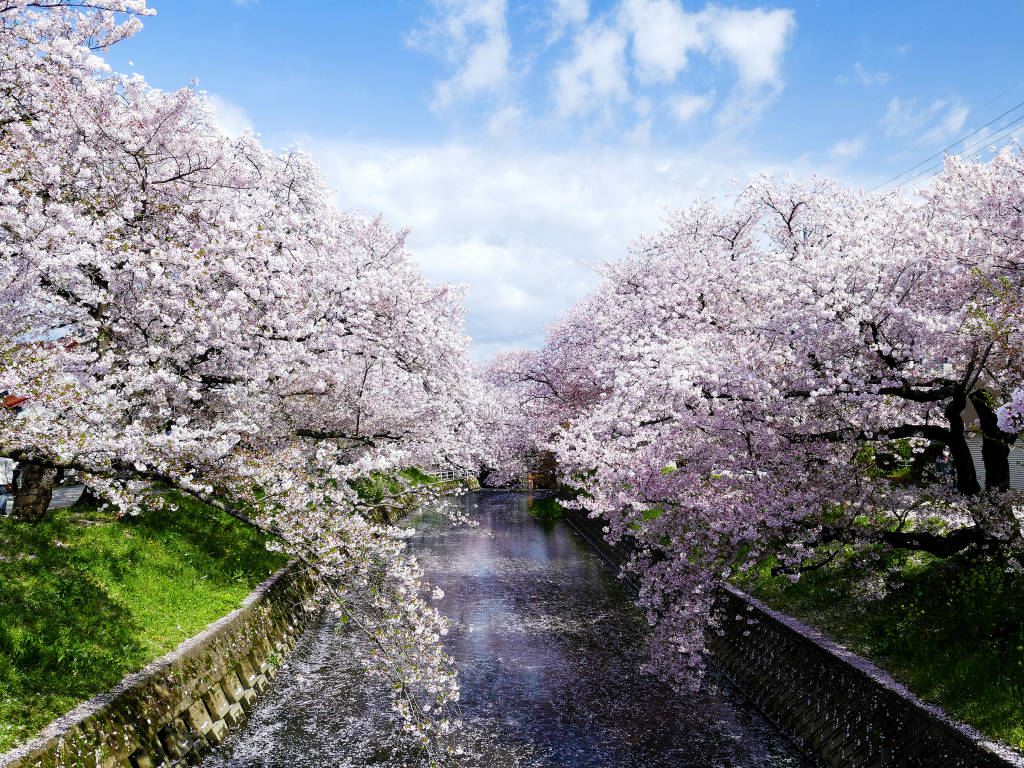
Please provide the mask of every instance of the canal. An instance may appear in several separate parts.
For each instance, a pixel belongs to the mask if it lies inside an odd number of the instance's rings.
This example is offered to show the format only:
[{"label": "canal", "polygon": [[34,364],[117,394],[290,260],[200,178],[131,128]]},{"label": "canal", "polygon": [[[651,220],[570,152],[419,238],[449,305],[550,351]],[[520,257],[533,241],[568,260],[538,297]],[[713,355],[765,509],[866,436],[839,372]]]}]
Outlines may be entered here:
[{"label": "canal", "polygon": [[[457,499],[480,523],[478,527],[457,527],[440,515],[420,511],[407,521],[418,530],[410,545],[433,583],[446,591],[440,608],[453,622],[445,643],[459,670],[466,766],[560,768],[778,768],[809,766],[780,734],[727,686],[710,683],[702,692],[679,694],[637,670],[647,655],[647,625],[614,573],[567,523],[543,524],[530,517],[526,493],[477,492]],[[387,697],[364,677],[354,652],[357,637],[339,632],[329,620],[322,620],[305,635],[244,728],[230,737],[203,765],[239,768],[246,766],[379,766],[413,768],[425,764],[425,757],[398,737]]]}]

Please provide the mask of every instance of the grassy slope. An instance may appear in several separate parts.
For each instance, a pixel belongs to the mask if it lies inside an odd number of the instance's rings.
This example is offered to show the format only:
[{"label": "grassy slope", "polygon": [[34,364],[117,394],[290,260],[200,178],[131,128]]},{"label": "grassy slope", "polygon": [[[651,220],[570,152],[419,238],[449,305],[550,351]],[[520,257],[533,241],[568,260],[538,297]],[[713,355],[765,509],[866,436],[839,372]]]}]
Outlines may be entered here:
[{"label": "grassy slope", "polygon": [[40,728],[79,702],[101,692],[235,608],[255,586],[284,564],[285,557],[265,551],[263,538],[245,525],[190,500],[179,500],[179,511],[150,513],[118,520],[110,513],[86,509],[60,510],[36,526],[0,518],[0,752],[33,736]]},{"label": "grassy slope", "polygon": [[754,578],[739,581],[739,585],[779,610],[804,621],[878,664],[924,699],[937,704],[956,717],[971,724],[993,738],[1024,751],[1024,577],[983,558],[940,560],[933,557],[870,553],[867,558],[841,560],[834,568],[804,574],[796,584],[785,577],[772,577],[767,566]]}]

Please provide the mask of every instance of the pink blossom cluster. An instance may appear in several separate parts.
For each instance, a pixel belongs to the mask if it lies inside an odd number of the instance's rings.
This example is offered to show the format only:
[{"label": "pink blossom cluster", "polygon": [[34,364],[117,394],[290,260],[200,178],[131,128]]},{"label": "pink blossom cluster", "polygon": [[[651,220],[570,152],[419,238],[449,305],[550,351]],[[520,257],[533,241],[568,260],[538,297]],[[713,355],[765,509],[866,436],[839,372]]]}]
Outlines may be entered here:
[{"label": "pink blossom cluster", "polygon": [[378,219],[338,211],[315,163],[300,151],[268,152],[253,134],[232,140],[216,131],[207,100],[189,87],[170,94],[150,87],[141,77],[111,73],[102,51],[140,29],[140,18],[152,13],[143,0],[14,0],[0,4],[0,326],[0,391],[30,399],[20,410],[0,409],[0,455],[60,467],[125,512],[163,503],[156,489],[169,487],[202,498],[273,533],[292,554],[306,559],[322,579],[325,600],[367,634],[374,651],[367,657],[371,669],[387,678],[409,730],[431,745],[452,729],[458,685],[440,642],[448,623],[426,600],[427,586],[395,529],[375,522],[372,508],[401,503],[398,498],[363,500],[355,489],[360,478],[390,476],[407,467],[441,465],[474,469],[488,452],[479,427],[495,412],[467,355],[460,289],[426,281],[405,250],[405,236]]},{"label": "pink blossom cluster", "polygon": [[998,422],[1000,429],[1005,432],[1015,434],[1020,432],[1024,427],[1024,388],[1017,388],[1013,392],[1010,400],[998,409]]},{"label": "pink blossom cluster", "polygon": [[[504,448],[509,461],[543,448],[556,454],[561,482],[577,492],[575,504],[604,519],[608,541],[633,540],[636,553],[629,562],[656,637],[651,669],[683,685],[700,679],[706,633],[715,630],[710,610],[716,586],[738,572],[769,562],[795,578],[806,567],[823,567],[841,545],[878,545],[923,550],[942,557],[974,546],[1024,552],[1020,495],[1009,492],[1008,450],[1014,405],[1004,409],[1000,429],[994,409],[1023,378],[1019,299],[1024,282],[1024,155],[1008,148],[984,164],[952,158],[931,190],[922,197],[867,193],[816,178],[806,183],[757,178],[730,199],[703,201],[669,216],[661,233],[637,240],[628,258],[599,267],[604,282],[549,329],[544,349],[499,357],[487,374],[517,408],[509,415]],[[981,488],[968,443],[972,429],[983,442],[988,486]],[[879,456],[904,444],[909,455],[905,472],[885,472]],[[943,447],[949,449],[952,473],[938,470]],[[977,423],[964,423],[971,405]]]}]

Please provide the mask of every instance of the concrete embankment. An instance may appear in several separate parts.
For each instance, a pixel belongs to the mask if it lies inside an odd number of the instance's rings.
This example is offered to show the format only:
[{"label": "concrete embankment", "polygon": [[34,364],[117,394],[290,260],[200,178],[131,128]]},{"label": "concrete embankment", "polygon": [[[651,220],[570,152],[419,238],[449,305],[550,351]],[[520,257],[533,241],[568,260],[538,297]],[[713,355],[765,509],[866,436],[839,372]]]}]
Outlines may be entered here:
[{"label": "concrete embankment", "polygon": [[260,585],[237,610],[208,626],[202,633],[183,642],[176,650],[126,678],[112,690],[83,703],[49,725],[38,738],[0,756],[0,768],[148,768],[194,760],[226,737],[230,728],[243,721],[312,616],[306,607],[315,586],[304,568],[293,562]]}]

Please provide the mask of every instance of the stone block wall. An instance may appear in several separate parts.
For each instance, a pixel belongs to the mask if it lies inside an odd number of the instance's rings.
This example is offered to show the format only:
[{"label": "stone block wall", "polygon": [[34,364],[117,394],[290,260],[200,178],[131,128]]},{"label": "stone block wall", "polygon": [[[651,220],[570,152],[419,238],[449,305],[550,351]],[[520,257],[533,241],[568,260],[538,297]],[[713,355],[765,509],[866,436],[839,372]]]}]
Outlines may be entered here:
[{"label": "stone block wall", "polygon": [[833,767],[894,766],[905,768],[1004,768],[1024,766],[1024,760],[1005,747],[985,740],[979,732],[950,718],[943,710],[925,703],[879,668],[819,633],[730,586],[724,586],[716,596],[716,629],[708,633],[707,646],[728,677],[800,746]]},{"label": "stone block wall", "polygon": [[[708,633],[707,646],[719,668],[762,712],[809,754],[836,768],[1024,768],[1024,760],[1006,747],[987,741],[972,728],[954,721],[940,709],[926,704],[879,668],[808,627],[727,585],[716,594],[715,625]],[[575,510],[567,510],[567,519],[592,545],[617,566],[621,566],[634,543],[628,539],[612,548],[601,536],[602,523]]]},{"label": "stone block wall", "polygon": [[264,582],[237,609],[182,644],[176,650],[126,678],[111,691],[82,704],[49,725],[37,739],[0,756],[0,768],[151,768],[192,764],[227,736],[229,729],[243,721],[312,616],[308,608],[315,585],[305,569],[293,562]]},{"label": "stone block wall", "polygon": [[[393,525],[418,508],[423,501],[423,497],[416,491],[400,496],[396,499],[397,503],[379,506],[372,509],[370,514],[373,521],[383,525]],[[431,493],[441,495],[449,495],[465,486],[471,490],[479,489],[479,483],[474,477],[463,480],[458,479],[434,482],[430,486]]]},{"label": "stone block wall", "polygon": [[589,518],[586,512],[575,509],[565,509],[566,520],[586,539],[588,543],[616,568],[621,569],[625,564],[635,549],[636,545],[635,540],[628,535],[619,540],[614,546],[608,543],[604,537],[603,528],[605,524],[601,518]]}]

